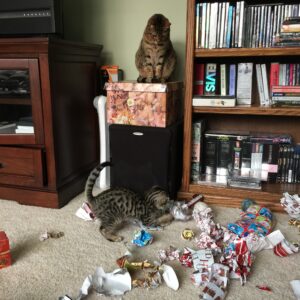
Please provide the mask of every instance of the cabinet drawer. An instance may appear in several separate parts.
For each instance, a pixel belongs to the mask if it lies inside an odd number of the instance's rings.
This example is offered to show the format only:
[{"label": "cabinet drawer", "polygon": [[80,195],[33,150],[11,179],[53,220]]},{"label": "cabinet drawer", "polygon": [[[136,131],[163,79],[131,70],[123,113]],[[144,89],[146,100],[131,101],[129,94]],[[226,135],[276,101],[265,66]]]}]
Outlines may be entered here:
[{"label": "cabinet drawer", "polygon": [[7,147],[0,147],[0,184],[5,184],[23,186],[42,187],[44,182],[43,169],[42,150],[40,149],[27,148]]}]

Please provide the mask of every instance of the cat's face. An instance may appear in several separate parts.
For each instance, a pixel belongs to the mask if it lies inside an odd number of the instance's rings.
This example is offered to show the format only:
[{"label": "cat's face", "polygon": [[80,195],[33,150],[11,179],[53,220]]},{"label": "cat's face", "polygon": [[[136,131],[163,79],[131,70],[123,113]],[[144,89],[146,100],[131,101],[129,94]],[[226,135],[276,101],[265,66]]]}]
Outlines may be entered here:
[{"label": "cat's face", "polygon": [[169,37],[170,29],[171,24],[167,18],[161,14],[154,14],[148,21],[147,26],[145,31],[145,35],[146,35],[148,39],[156,41],[158,41]]},{"label": "cat's face", "polygon": [[160,210],[164,210],[167,208],[169,201],[169,197],[167,193],[161,188],[157,186],[153,186],[150,190],[146,192],[145,196],[145,200],[148,202],[153,204],[155,208],[156,208]]}]

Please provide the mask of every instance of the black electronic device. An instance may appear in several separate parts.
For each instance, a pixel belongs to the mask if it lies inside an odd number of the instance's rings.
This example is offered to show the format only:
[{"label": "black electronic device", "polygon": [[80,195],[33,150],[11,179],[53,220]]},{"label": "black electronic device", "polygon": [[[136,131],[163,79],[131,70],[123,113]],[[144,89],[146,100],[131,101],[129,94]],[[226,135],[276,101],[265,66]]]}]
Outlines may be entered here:
[{"label": "black electronic device", "polygon": [[55,34],[63,37],[63,0],[12,0],[6,1],[2,0],[0,3],[0,36],[21,36],[44,35]]},{"label": "black electronic device", "polygon": [[139,126],[121,125],[113,124],[109,126],[110,150],[112,164],[111,171],[111,187],[125,187],[142,194],[154,185],[158,185],[167,191],[172,199],[176,198],[176,194],[180,187],[182,171],[182,121],[164,128]]}]

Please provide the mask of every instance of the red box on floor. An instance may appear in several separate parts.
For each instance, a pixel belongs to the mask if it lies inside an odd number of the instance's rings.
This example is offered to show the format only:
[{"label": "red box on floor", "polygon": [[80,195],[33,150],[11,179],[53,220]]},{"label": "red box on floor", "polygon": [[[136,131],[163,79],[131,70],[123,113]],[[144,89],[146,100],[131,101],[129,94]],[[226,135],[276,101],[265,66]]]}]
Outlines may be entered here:
[{"label": "red box on floor", "polygon": [[125,82],[116,82],[106,83],[105,87],[107,91],[107,122],[110,124],[124,124],[141,126],[160,127],[164,128],[174,123],[180,118],[181,112],[182,88],[182,82],[154,83],[142,83],[123,81]]},{"label": "red box on floor", "polygon": [[7,253],[0,253],[0,269],[7,267],[11,265],[11,256],[9,251],[5,252]]},{"label": "red box on floor", "polygon": [[11,256],[10,252],[9,241],[4,231],[0,231],[0,269],[11,265]]},{"label": "red box on floor", "polygon": [[0,231],[0,253],[1,255],[4,251],[5,252],[9,251],[10,247],[9,249],[9,241],[5,232],[4,231]]}]

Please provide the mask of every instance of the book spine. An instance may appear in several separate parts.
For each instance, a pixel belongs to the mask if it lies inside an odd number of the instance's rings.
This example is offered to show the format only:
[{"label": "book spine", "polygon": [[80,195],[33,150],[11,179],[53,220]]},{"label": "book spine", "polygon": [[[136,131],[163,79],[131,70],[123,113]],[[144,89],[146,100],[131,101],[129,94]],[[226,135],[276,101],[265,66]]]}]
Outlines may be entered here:
[{"label": "book spine", "polygon": [[198,48],[199,46],[199,21],[200,7],[200,3],[197,3],[196,5],[196,9],[195,26],[195,48]]},{"label": "book spine", "polygon": [[194,88],[194,94],[197,95],[203,95],[204,93],[204,78],[205,64],[201,63],[196,63],[195,66],[195,71]]},{"label": "book spine", "polygon": [[252,147],[252,143],[249,141],[244,141],[242,145],[242,149],[241,168],[241,175],[244,176],[250,176],[251,168],[251,159]]},{"label": "book spine", "polygon": [[242,141],[236,141],[234,142],[233,153],[233,170],[237,170],[236,171],[240,170],[241,166],[241,156],[242,146]]},{"label": "book spine", "polygon": [[206,16],[205,33],[205,47],[203,48],[208,48],[209,46],[210,30],[210,13],[211,3],[206,3],[207,7],[206,8]]},{"label": "book spine", "polygon": [[238,47],[242,47],[243,46],[244,36],[244,23],[245,5],[245,1],[241,1],[240,12],[239,29],[238,43]]},{"label": "book spine", "polygon": [[230,5],[228,11],[228,23],[226,39],[226,47],[229,48],[230,46],[231,39],[232,27],[233,10],[233,6]]},{"label": "book spine", "polygon": [[200,179],[201,171],[202,173],[201,166],[201,156],[202,139],[203,139],[204,121],[201,120],[193,122],[192,127],[192,144],[191,165],[191,179],[192,181],[196,181]]},{"label": "book spine", "polygon": [[259,94],[260,104],[261,106],[265,106],[266,105],[265,101],[264,92],[263,82],[262,79],[261,66],[260,64],[256,64],[256,71],[257,85]]},{"label": "book spine", "polygon": [[218,3],[218,10],[217,21],[217,25],[216,42],[216,47],[219,48],[220,48],[220,35],[221,25],[222,9],[222,3]]},{"label": "book spine", "polygon": [[234,107],[236,104],[236,100],[235,98],[229,99],[225,99],[227,98],[222,99],[222,97],[218,98],[204,98],[194,97],[192,100],[192,106],[200,106],[219,107]]},{"label": "book spine", "polygon": [[236,65],[234,64],[230,64],[229,77],[229,95],[231,96],[235,96],[236,92]]},{"label": "book spine", "polygon": [[278,170],[277,175],[276,182],[280,183],[282,179],[281,176],[282,176],[283,160],[283,152],[284,148],[281,144],[279,147],[278,164]]},{"label": "book spine", "polygon": [[275,90],[272,94],[272,96],[282,96],[280,97],[287,96],[292,96],[296,97],[299,96],[300,98],[300,92],[275,92]]},{"label": "book spine", "polygon": [[212,139],[210,138],[205,137],[205,143],[204,147],[205,147],[204,157],[204,161],[205,173],[209,175],[214,175],[216,174],[217,156],[217,139],[213,138]]},{"label": "book spine", "polygon": [[220,70],[221,92],[221,96],[226,96],[226,89],[227,85],[226,74],[227,76],[226,71],[226,66],[225,64],[221,64],[220,66]]},{"label": "book spine", "polygon": [[251,105],[252,99],[252,83],[253,67],[253,63],[239,63],[238,66],[237,87],[237,104],[240,105]]},{"label": "book spine", "polygon": [[206,64],[205,83],[204,95],[215,95],[216,93],[216,79],[217,65],[214,63],[209,63],[207,64]]},{"label": "book spine", "polygon": [[264,90],[264,96],[266,105],[269,105],[270,103],[269,91],[268,87],[269,88],[267,75],[267,71],[266,64],[262,64],[261,67],[262,74],[262,78]]},{"label": "book spine", "polygon": [[226,4],[227,3],[223,2],[222,5],[221,19],[220,34],[220,48],[223,48],[224,30],[225,30],[225,20],[226,8]]},{"label": "book spine", "polygon": [[286,101],[290,101],[299,102],[300,100],[300,96],[272,96],[272,100],[274,101],[275,100],[282,100],[288,102]]},{"label": "book spine", "polygon": [[216,48],[216,38],[217,30],[216,32],[217,26],[217,20],[218,8],[218,4],[216,1],[215,3],[211,3],[210,15],[210,19],[209,36],[209,44],[208,48],[211,49]]},{"label": "book spine", "polygon": [[228,27],[228,23],[229,9],[229,3],[227,2],[225,2],[225,12],[224,27],[224,31],[222,43],[222,47],[225,48],[226,48],[226,40]]},{"label": "book spine", "polygon": [[262,162],[263,148],[263,144],[257,143],[252,143],[251,163],[251,173],[254,178],[261,178]]},{"label": "book spine", "polygon": [[200,46],[201,48],[205,48],[206,31],[206,10],[207,4],[205,3],[203,3],[202,12],[202,18],[201,23],[202,21],[201,28],[201,41]]},{"label": "book spine", "polygon": [[218,137],[218,142],[217,147],[218,145],[217,160],[217,165],[216,174],[220,176],[228,176],[232,168],[232,149],[233,151],[232,143],[230,140],[223,137],[219,138]]},{"label": "book spine", "polygon": [[239,0],[236,4],[236,13],[235,30],[235,35],[234,39],[235,43],[234,46],[237,47],[238,47],[239,30],[240,20],[240,13],[241,3]]},{"label": "book spine", "polygon": [[270,68],[270,91],[272,91],[272,87],[274,86],[278,86],[279,84],[279,63],[271,63]]}]

